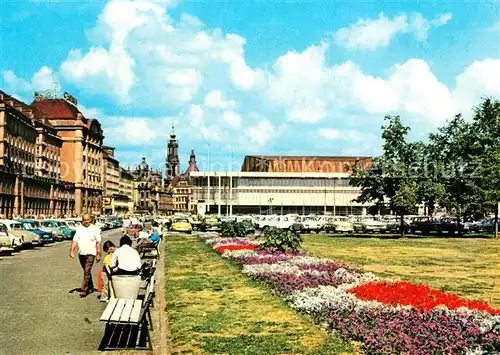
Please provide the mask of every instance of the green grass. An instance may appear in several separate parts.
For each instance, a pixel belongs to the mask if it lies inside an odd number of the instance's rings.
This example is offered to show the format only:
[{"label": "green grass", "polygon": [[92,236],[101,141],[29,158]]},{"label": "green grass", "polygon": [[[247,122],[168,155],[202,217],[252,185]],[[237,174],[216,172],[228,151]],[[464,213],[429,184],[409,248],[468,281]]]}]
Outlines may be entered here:
[{"label": "green grass", "polygon": [[238,268],[219,256],[207,246],[192,236],[169,235],[166,240],[166,287],[167,309],[171,330],[172,349],[174,354],[228,354],[232,355],[305,354],[317,355],[359,353],[357,346],[342,341],[324,332],[308,318],[297,313],[286,305],[279,297],[274,295],[264,286],[250,280],[240,272]]},{"label": "green grass", "polygon": [[322,234],[304,235],[303,247],[314,255],[340,261],[352,266],[358,266],[379,276],[425,284],[444,291],[455,293],[465,298],[486,301],[495,308],[500,308],[500,241],[493,238],[425,238],[383,239],[377,238],[335,237]]}]

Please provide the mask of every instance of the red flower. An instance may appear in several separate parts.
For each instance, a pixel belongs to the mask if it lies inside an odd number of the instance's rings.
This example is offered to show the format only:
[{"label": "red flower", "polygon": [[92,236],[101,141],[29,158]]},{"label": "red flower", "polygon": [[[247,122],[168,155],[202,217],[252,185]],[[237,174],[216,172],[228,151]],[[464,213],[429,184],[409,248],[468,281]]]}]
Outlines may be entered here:
[{"label": "red flower", "polygon": [[376,301],[393,306],[403,306],[410,305],[418,309],[427,310],[435,308],[436,306],[443,305],[450,309],[456,309],[461,307],[465,307],[469,309],[487,312],[494,315],[500,315],[500,309],[493,309],[487,302],[483,302],[468,300],[461,298],[455,294],[447,293],[432,288],[425,285],[418,285],[407,282],[391,282],[383,281],[381,282],[370,282],[347,290],[347,292],[353,293],[358,299],[369,301]]},{"label": "red flower", "polygon": [[256,246],[251,244],[247,245],[227,244],[229,245],[218,246],[220,247],[215,248],[215,249],[218,253],[222,255],[225,251],[247,250],[256,250]]}]

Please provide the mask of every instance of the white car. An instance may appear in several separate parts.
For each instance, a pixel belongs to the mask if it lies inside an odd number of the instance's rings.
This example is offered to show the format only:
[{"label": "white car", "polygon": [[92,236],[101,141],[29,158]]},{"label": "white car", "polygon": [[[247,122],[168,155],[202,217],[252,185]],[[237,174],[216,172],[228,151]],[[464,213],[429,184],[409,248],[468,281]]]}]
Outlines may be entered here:
[{"label": "white car", "polygon": [[269,216],[261,216],[257,222],[258,228],[263,231],[270,227],[275,227],[281,229],[301,229],[301,225],[292,218],[287,216],[279,216],[271,215]]},{"label": "white car", "polygon": [[[3,219],[5,220],[0,220],[0,222],[7,230],[7,235],[9,236],[11,247],[15,250],[13,251],[17,251],[21,249],[24,243],[24,236],[20,233],[16,231],[14,231],[9,227],[12,221]],[[21,227],[22,229],[22,224]]]},{"label": "white car", "polygon": [[41,246],[42,242],[40,236],[32,232],[25,230],[20,222],[12,220],[0,220],[7,228],[10,234],[17,237],[21,238],[23,247],[24,246],[30,247],[35,246]]},{"label": "white car", "polygon": [[375,220],[374,217],[368,216],[364,216],[360,217],[356,217],[352,222],[353,226],[355,232],[362,232],[364,233],[369,232],[375,232],[384,233],[387,229],[387,224],[383,222]]},{"label": "white car", "polygon": [[9,235],[7,227],[4,224],[0,223],[0,252],[5,253],[11,254],[14,250],[13,246],[12,245],[11,239]]},{"label": "white car", "polygon": [[305,233],[309,233],[313,231],[317,233],[322,229],[322,227],[321,222],[319,218],[315,216],[299,216],[297,220],[297,222],[301,224],[302,225],[302,229]]}]

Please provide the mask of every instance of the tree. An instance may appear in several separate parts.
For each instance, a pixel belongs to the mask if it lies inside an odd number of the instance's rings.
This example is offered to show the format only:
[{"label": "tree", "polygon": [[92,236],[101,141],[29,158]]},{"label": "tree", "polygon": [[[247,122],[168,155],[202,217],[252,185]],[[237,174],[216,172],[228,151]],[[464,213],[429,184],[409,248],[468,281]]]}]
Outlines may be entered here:
[{"label": "tree", "polygon": [[400,226],[401,236],[404,236],[404,216],[414,209],[418,201],[418,185],[412,176],[412,171],[417,165],[419,159],[416,143],[407,143],[406,139],[410,128],[403,125],[399,116],[385,116],[386,125],[382,126],[383,152],[381,156],[374,158],[372,168],[364,169],[357,164],[349,168],[351,172],[350,185],[361,188],[360,195],[354,201],[362,203],[373,203],[378,207],[388,205],[391,211],[400,217]]},{"label": "tree", "polygon": [[429,148],[430,156],[437,171],[437,178],[442,187],[442,194],[439,199],[439,204],[444,207],[450,212],[454,212],[457,216],[458,232],[461,235],[460,218],[470,216],[481,202],[482,199],[480,190],[475,180],[476,165],[474,157],[481,153],[476,141],[476,136],[473,131],[473,127],[463,119],[460,114],[454,117],[446,126],[439,128],[438,132],[430,135],[429,140]]},{"label": "tree", "polygon": [[474,110],[472,129],[478,152],[476,154],[475,161],[478,165],[477,171],[479,172],[477,182],[484,197],[485,204],[491,209],[495,210],[495,234],[498,239],[498,211],[500,200],[500,99],[485,98]]}]

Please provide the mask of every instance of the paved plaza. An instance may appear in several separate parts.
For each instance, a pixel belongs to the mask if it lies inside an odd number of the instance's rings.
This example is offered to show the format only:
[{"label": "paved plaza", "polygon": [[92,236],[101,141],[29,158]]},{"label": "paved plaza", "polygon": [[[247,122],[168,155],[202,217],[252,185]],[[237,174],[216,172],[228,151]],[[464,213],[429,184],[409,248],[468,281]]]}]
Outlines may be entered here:
[{"label": "paved plaza", "polygon": [[[98,301],[97,292],[83,299],[79,297],[78,291],[69,292],[80,287],[82,279],[82,271],[77,258],[73,260],[69,258],[70,241],[65,241],[33,250],[22,251],[11,256],[0,256],[0,303],[1,307],[0,318],[0,354],[10,355],[99,354],[97,350],[104,331],[104,325],[99,323],[99,317],[106,306]],[[103,242],[109,239],[117,244],[121,235],[121,228],[103,232]],[[93,267],[94,286],[97,287],[97,271],[102,265],[102,261]]]}]

